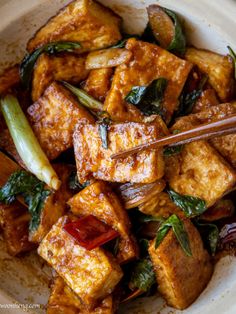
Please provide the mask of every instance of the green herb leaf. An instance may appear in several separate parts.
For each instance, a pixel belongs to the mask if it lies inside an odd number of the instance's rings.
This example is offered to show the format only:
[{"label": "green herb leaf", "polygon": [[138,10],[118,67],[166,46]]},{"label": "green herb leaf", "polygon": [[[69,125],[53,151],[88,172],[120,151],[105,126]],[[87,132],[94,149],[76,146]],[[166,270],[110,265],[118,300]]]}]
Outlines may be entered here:
[{"label": "green herb leaf", "polygon": [[171,147],[166,147],[164,150],[163,154],[165,155],[163,156],[170,156],[178,154],[182,151],[183,147],[183,145],[179,145]]},{"label": "green herb leaf", "polygon": [[155,248],[157,248],[167,234],[170,228],[172,228],[175,235],[183,250],[187,256],[192,256],[191,248],[190,247],[188,235],[184,227],[184,226],[183,222],[179,219],[177,215],[174,214],[168,218],[165,222],[163,222],[158,231],[157,234],[155,242]]},{"label": "green herb leaf", "polygon": [[167,50],[170,51],[183,55],[185,53],[186,47],[186,39],[183,31],[182,26],[178,17],[175,12],[172,11],[166,8],[163,8],[162,6],[162,8],[165,12],[172,20],[174,24],[175,29],[175,33],[174,37],[172,41],[168,47]]},{"label": "green herb leaf", "polygon": [[74,42],[66,42],[62,41],[60,42],[53,42],[49,43],[44,46],[37,49],[33,52],[31,54],[27,54],[24,58],[20,66],[20,76],[24,87],[28,89],[30,86],[31,78],[35,63],[40,55],[40,54],[45,53],[50,54],[54,54],[65,51],[70,52],[71,52],[76,49],[81,48],[81,44]]},{"label": "green herb leaf", "polygon": [[103,118],[99,123],[98,128],[99,126],[99,132],[102,142],[102,146],[104,149],[108,149],[108,135],[109,125],[111,121],[107,118]]},{"label": "green herb leaf", "polygon": [[136,214],[136,218],[135,216],[136,222],[137,220],[139,224],[151,222],[163,222],[164,219],[162,217],[147,215],[138,210]]},{"label": "green herb leaf", "polygon": [[147,87],[143,86],[134,86],[129,93],[125,98],[125,102],[126,101],[134,105],[138,105],[142,100],[147,91]]},{"label": "green herb leaf", "polygon": [[31,174],[23,170],[15,172],[11,175],[6,183],[0,190],[0,201],[8,204],[15,200],[16,196],[20,194],[23,195],[25,201],[28,206],[28,209],[31,215],[31,220],[29,228],[32,232],[34,230],[38,227],[40,220],[40,216],[43,205],[46,198],[50,193],[50,191],[44,189],[45,184],[41,181]]},{"label": "green herb leaf", "polygon": [[131,278],[129,285],[129,287],[133,290],[137,288],[145,292],[147,291],[156,283],[156,279],[155,275],[151,261],[148,258],[144,258],[136,262],[132,273]]},{"label": "green herb leaf", "polygon": [[212,256],[214,256],[216,251],[219,239],[219,231],[218,227],[214,224],[204,223],[197,221],[195,221],[196,226],[199,230],[201,235],[202,235],[203,239],[210,251]]},{"label": "green herb leaf", "polygon": [[135,34],[125,34],[127,33],[123,34],[123,39],[122,39],[116,43],[116,44],[111,47],[112,48],[124,48],[128,39],[131,38],[135,38],[139,39],[140,37],[139,35]]},{"label": "green herb leaf", "polygon": [[160,78],[156,80],[155,80],[148,86],[147,87],[143,86],[134,86],[125,98],[125,102],[126,101],[136,106],[146,115],[148,116],[154,114],[158,114],[162,116],[164,116],[164,112],[162,102],[164,97],[164,93],[168,83],[166,79],[164,78]]},{"label": "green herb leaf", "polygon": [[190,218],[197,216],[201,214],[206,211],[207,207],[206,206],[206,202],[203,200],[197,197],[186,195],[182,195],[178,193],[173,190],[169,190],[168,193],[172,201],[183,210],[186,216]]},{"label": "green herb leaf", "polygon": [[78,179],[77,173],[76,171],[72,171],[69,177],[69,188],[72,190],[76,191],[80,191],[86,187],[91,183],[88,181],[83,184],[80,183]]},{"label": "green herb leaf", "polygon": [[236,54],[230,46],[227,46],[228,50],[229,50],[229,54],[232,59],[234,63],[234,67],[235,71],[234,77],[236,80]]},{"label": "green herb leaf", "polygon": [[183,116],[187,115],[191,113],[194,106],[197,101],[201,95],[203,90],[203,88],[206,83],[208,79],[208,76],[205,75],[200,82],[198,88],[189,93],[186,93],[184,89],[179,99],[179,107],[176,117],[179,116]]}]

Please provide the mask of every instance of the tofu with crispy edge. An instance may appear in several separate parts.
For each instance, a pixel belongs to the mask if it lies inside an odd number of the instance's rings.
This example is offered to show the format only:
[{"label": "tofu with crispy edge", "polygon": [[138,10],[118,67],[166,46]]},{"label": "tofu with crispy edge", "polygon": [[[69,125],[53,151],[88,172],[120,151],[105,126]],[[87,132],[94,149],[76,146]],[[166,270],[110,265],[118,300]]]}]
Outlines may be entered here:
[{"label": "tofu with crispy edge", "polygon": [[104,108],[111,116],[112,120],[120,122],[127,121],[141,121],[142,117],[141,112],[136,107],[131,104],[128,104],[124,99],[134,86],[147,86],[154,80],[162,77],[168,79],[168,84],[164,94],[163,107],[167,122],[170,120],[171,116],[178,106],[178,99],[192,66],[190,62],[181,59],[167,51],[156,45],[131,38],[127,41],[126,48],[127,49],[132,52],[133,56],[127,64],[123,64],[117,67],[112,81],[112,85],[105,101]]},{"label": "tofu with crispy edge", "polygon": [[121,18],[110,9],[95,1],[87,0],[77,0],[70,3],[65,7],[55,16],[50,19],[34,36],[27,44],[27,50],[31,52],[40,47],[50,42],[65,41],[79,42],[81,44],[81,48],[76,51],[79,53],[85,51],[105,48],[113,45],[121,39],[120,29],[121,23]]},{"label": "tofu with crispy edge", "polygon": [[139,206],[139,210],[144,213],[144,214],[167,219],[167,218],[173,214],[176,214],[181,217],[184,215],[183,211],[177,206],[172,202],[167,192],[162,192],[155,195],[151,198]]},{"label": "tofu with crispy edge", "polygon": [[113,73],[113,69],[111,68],[102,68],[100,69],[95,69],[90,72],[87,80],[86,81],[84,88],[87,93],[96,99],[102,102],[104,101],[111,86],[111,81]]},{"label": "tofu with crispy edge", "polygon": [[38,254],[48,262],[65,281],[68,286],[76,293],[88,309],[93,309],[97,302],[103,299],[111,293],[123,276],[123,273],[118,263],[113,256],[100,247],[98,247],[90,251],[80,246],[74,238],[64,231],[63,226],[69,221],[67,216],[62,216],[42,241],[38,249]]},{"label": "tofu with crispy edge", "polygon": [[107,183],[101,181],[97,181],[84,189],[70,199],[67,203],[71,206],[71,210],[74,215],[81,216],[94,215],[100,220],[111,226],[111,227],[119,232],[120,236],[119,247],[118,252],[116,257],[119,263],[123,263],[135,258],[138,257],[138,248],[135,240],[130,231],[131,226],[127,212],[123,209],[119,200],[117,196],[110,188]]},{"label": "tofu with crispy edge", "polygon": [[32,250],[36,246],[28,241],[28,230],[30,219],[30,215],[26,207],[17,201],[13,203],[8,205],[0,204],[0,225],[3,231],[3,237],[6,243],[9,254],[13,256]]},{"label": "tofu with crispy edge", "polygon": [[109,157],[113,154],[132,147],[152,141],[156,139],[164,133],[161,126],[156,123],[140,123],[130,122],[128,123],[123,123],[111,124],[108,128],[108,149],[103,148],[98,124],[77,124],[73,137],[78,177],[80,182],[83,183],[92,178],[100,179],[105,181],[118,182],[151,183],[155,181],[163,176],[164,172],[164,164],[162,150],[144,151],[135,155],[119,160],[113,160]]},{"label": "tofu with crispy edge", "polygon": [[[197,141],[184,145],[182,151],[178,154],[166,157],[165,160],[166,167],[165,169],[167,181],[172,189],[181,194],[198,197],[206,201],[207,208],[212,205],[225,194],[232,189],[236,182],[236,173],[217,151],[206,141]],[[172,129],[176,129],[181,131],[192,128],[196,126],[189,121],[186,122],[187,117],[183,117],[176,122]]]},{"label": "tofu with crispy edge", "polygon": [[28,114],[33,130],[39,141],[42,148],[50,160],[54,159],[60,155],[64,151],[72,147],[73,143],[72,137],[76,123],[80,121],[83,123],[93,122],[95,120],[90,113],[81,105],[78,102],[70,92],[64,87],[58,83],[53,82],[45,91],[42,97],[36,102],[28,108]]},{"label": "tofu with crispy edge", "polygon": [[213,267],[208,252],[204,249],[200,234],[188,218],[183,219],[184,226],[189,238],[192,256],[188,256],[185,254],[172,230],[170,230],[157,249],[155,249],[155,240],[152,241],[149,247],[149,252],[155,272],[159,290],[169,305],[181,310],[187,308],[199,296],[210,280],[213,271]]},{"label": "tofu with crispy edge", "polygon": [[82,55],[82,56],[75,55],[70,53],[65,53],[58,55],[54,55],[42,54],[38,59],[34,68],[32,83],[32,99],[35,103],[39,98],[50,84],[54,81],[60,81],[62,80],[67,81],[72,84],[78,84],[83,80],[87,78],[89,71],[85,67],[85,63],[86,57]]},{"label": "tofu with crispy edge", "polygon": [[208,80],[211,85],[216,91],[219,97],[222,102],[231,101],[234,91],[234,78],[233,80],[234,66],[232,60],[230,56],[224,56],[210,51],[193,48],[188,48],[185,55],[186,60],[187,60],[198,66],[198,67],[203,73],[207,74],[209,78]]},{"label": "tofu with crispy edge", "polygon": [[192,113],[197,113],[207,109],[211,107],[219,105],[219,102],[217,98],[215,90],[210,88],[203,91],[200,96],[193,108]]},{"label": "tofu with crispy edge", "polygon": [[[193,126],[198,126],[198,125],[212,122],[217,121],[230,116],[236,114],[236,101],[231,103],[227,103],[216,106],[211,107],[207,109],[196,114],[189,115],[180,119],[176,124],[177,129],[179,124],[182,130],[183,128],[187,130]],[[225,158],[235,169],[236,167],[236,135],[234,134],[218,137],[212,138],[214,139],[209,140],[210,144]]]},{"label": "tofu with crispy edge", "polygon": [[29,235],[30,242],[40,243],[44,237],[50,230],[53,225],[57,222],[59,218],[66,214],[67,210],[67,206],[66,202],[72,197],[73,191],[69,187],[69,178],[71,174],[74,170],[74,166],[63,164],[54,164],[53,167],[58,175],[62,183],[58,191],[52,191],[46,199],[42,208],[40,216],[40,222],[37,229],[31,231]]},{"label": "tofu with crispy edge", "polygon": [[109,295],[103,300],[92,310],[87,310],[84,306],[81,301],[75,293],[66,285],[64,281],[61,277],[57,276],[53,281],[51,288],[51,292],[47,306],[47,314],[105,314],[114,314],[114,303],[112,295]]}]

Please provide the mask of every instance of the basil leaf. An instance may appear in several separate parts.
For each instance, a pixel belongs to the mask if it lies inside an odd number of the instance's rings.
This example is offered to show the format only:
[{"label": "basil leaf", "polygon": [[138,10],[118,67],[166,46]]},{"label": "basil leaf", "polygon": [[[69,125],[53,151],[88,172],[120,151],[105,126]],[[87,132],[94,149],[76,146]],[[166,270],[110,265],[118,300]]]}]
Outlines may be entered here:
[{"label": "basil leaf", "polygon": [[142,86],[134,86],[125,98],[125,102],[126,101],[134,105],[139,109],[146,115],[148,116],[154,114],[158,114],[162,116],[164,116],[164,112],[162,102],[164,97],[164,93],[167,86],[168,82],[165,78],[161,78],[154,80],[148,87]]},{"label": "basil leaf", "polygon": [[138,105],[141,101],[146,93],[147,89],[147,87],[143,86],[134,86],[129,93],[125,98],[125,102],[126,101],[134,105]]},{"label": "basil leaf", "polygon": [[182,151],[183,147],[183,145],[179,145],[171,147],[166,147],[164,150],[163,154],[165,155],[163,156],[170,156],[178,154]]},{"label": "basil leaf", "polygon": [[99,126],[99,132],[102,142],[102,146],[104,149],[108,149],[108,134],[109,126],[110,122],[111,122],[109,118],[102,118],[100,122],[99,123],[98,128]]},{"label": "basil leaf", "polygon": [[234,63],[234,67],[235,71],[234,77],[236,80],[236,54],[230,46],[227,46],[228,50],[229,50],[229,54],[232,59]]},{"label": "basil leaf", "polygon": [[162,222],[164,219],[161,217],[154,216],[148,215],[145,214],[140,211],[138,211],[136,215],[137,216],[136,219],[139,223],[139,224],[151,222]]},{"label": "basil leaf", "polygon": [[199,84],[198,88],[189,93],[186,93],[184,89],[183,93],[180,95],[179,102],[179,108],[176,117],[179,116],[183,116],[187,115],[191,113],[194,106],[197,101],[201,95],[203,90],[203,88],[208,79],[208,76],[203,76],[203,77]]},{"label": "basil leaf", "polygon": [[40,220],[40,216],[43,205],[46,198],[50,193],[50,191],[44,189],[45,184],[41,181],[31,174],[23,170],[20,170],[15,172],[11,175],[6,183],[0,190],[0,201],[8,204],[14,201],[17,195],[23,195],[25,201],[28,206],[28,209],[31,215],[31,219],[29,228],[32,232],[34,230],[38,227]]},{"label": "basil leaf", "polygon": [[74,42],[66,42],[62,41],[60,42],[52,42],[45,45],[44,46],[37,49],[30,54],[27,54],[20,65],[20,75],[23,86],[28,89],[30,86],[31,78],[35,63],[40,55],[40,54],[45,53],[50,54],[54,54],[65,51],[70,52],[71,52],[75,49],[81,48],[81,44]]},{"label": "basil leaf", "polygon": [[155,248],[157,248],[167,234],[170,228],[172,228],[175,235],[177,239],[183,250],[187,256],[192,256],[191,248],[190,247],[188,235],[184,227],[184,226],[183,222],[179,219],[177,215],[174,214],[168,218],[165,222],[163,222],[158,231],[157,234],[155,242]]},{"label": "basil leaf", "polygon": [[80,183],[78,179],[77,173],[76,171],[72,171],[70,175],[68,181],[69,179],[69,188],[72,190],[78,191],[78,192],[85,188],[86,187],[91,183],[88,181],[83,184]]},{"label": "basil leaf", "polygon": [[197,197],[186,195],[182,195],[170,189],[168,192],[169,195],[171,199],[176,205],[182,209],[187,217],[191,218],[199,215],[206,211],[207,207],[206,206],[206,202],[203,200]]},{"label": "basil leaf", "polygon": [[123,39],[122,39],[116,43],[116,44],[111,47],[112,48],[124,48],[128,39],[131,38],[135,38],[139,39],[140,37],[139,35],[135,34],[123,34]]},{"label": "basil leaf", "polygon": [[175,33],[174,37],[171,42],[167,49],[169,51],[170,51],[181,54],[182,56],[185,52],[186,48],[186,39],[180,22],[178,17],[175,12],[172,11],[166,8],[163,8],[162,6],[162,8],[167,15],[171,18],[174,24],[175,29]]},{"label": "basil leaf", "polygon": [[213,255],[214,256],[216,251],[219,239],[219,231],[218,227],[214,224],[205,223],[201,223],[198,221],[196,221],[195,224],[203,238],[203,239],[207,246],[210,250],[212,256]]},{"label": "basil leaf", "polygon": [[156,279],[152,263],[149,258],[143,258],[145,259],[141,259],[135,263],[131,277],[130,284],[129,282],[129,286],[133,291],[136,287],[144,292],[148,291],[156,282]]}]

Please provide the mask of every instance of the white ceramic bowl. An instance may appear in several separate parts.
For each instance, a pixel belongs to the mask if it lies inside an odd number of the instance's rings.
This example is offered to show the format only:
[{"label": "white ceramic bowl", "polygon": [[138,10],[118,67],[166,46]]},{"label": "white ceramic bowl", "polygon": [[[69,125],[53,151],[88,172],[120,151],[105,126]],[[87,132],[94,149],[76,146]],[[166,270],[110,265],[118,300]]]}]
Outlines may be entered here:
[{"label": "white ceramic bowl", "polygon": [[[162,0],[158,1],[152,0],[102,0],[101,2],[110,7],[124,18],[124,24],[127,31],[134,33],[142,31],[146,23],[147,19],[145,7],[150,4],[157,2],[177,12],[184,18],[189,42],[198,47],[210,49],[222,53],[227,53],[226,46],[230,44],[236,51],[236,39],[235,35],[236,23],[236,0]],[[58,9],[69,2],[68,0],[0,0],[0,72],[9,65],[19,62],[24,55],[26,42],[40,26],[44,24],[50,16],[55,15]],[[8,256],[4,243],[0,240],[0,313],[26,313],[21,309],[2,309],[1,304],[10,304],[5,307],[11,307],[12,303],[29,304],[46,304],[49,293],[48,286],[49,270],[46,265],[33,254],[19,259]],[[131,304],[121,305],[120,314],[164,314],[168,313],[207,314],[236,314],[236,304],[234,300],[236,288],[236,259],[232,257],[226,257],[217,264],[213,277],[209,285],[194,304],[183,312],[174,310],[166,306],[162,299],[157,296],[144,299],[138,299]],[[45,309],[35,309],[28,310],[32,313],[45,313]]]}]

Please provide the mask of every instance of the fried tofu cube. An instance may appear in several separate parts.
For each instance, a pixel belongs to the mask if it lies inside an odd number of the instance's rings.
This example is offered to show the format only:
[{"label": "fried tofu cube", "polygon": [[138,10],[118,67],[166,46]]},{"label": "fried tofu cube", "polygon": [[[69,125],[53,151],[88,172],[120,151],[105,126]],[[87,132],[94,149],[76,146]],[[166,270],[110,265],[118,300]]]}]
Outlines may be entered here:
[{"label": "fried tofu cube", "polygon": [[110,88],[111,84],[111,80],[113,73],[113,69],[111,68],[102,68],[100,69],[95,69],[91,71],[85,84],[84,88],[86,92],[96,99],[102,102],[104,101]]},{"label": "fried tofu cube", "polygon": [[231,57],[218,54],[210,51],[193,48],[188,48],[185,55],[186,60],[187,60],[198,66],[198,67],[203,73],[207,74],[209,78],[209,82],[216,91],[219,97],[222,102],[226,102],[231,100],[233,95],[234,89],[234,78],[233,80],[234,66]]},{"label": "fried tofu cube", "polygon": [[64,281],[61,277],[57,276],[54,280],[51,288],[51,292],[47,307],[47,314],[59,314],[57,313],[64,314],[96,314],[94,313],[101,314],[114,314],[114,303],[112,295],[108,296],[97,305],[94,309],[89,311],[85,308],[83,304],[76,294],[66,285]]},{"label": "fried tofu cube", "polygon": [[54,55],[42,54],[38,59],[34,68],[32,83],[32,99],[35,103],[39,98],[50,84],[54,81],[60,81],[62,80],[67,81],[72,84],[78,84],[88,76],[89,71],[85,69],[85,56],[77,56],[70,53],[64,53],[61,55]]},{"label": "fried tofu cube", "polygon": [[30,251],[34,248],[34,244],[30,243],[28,239],[28,230],[30,219],[30,215],[26,207],[17,201],[13,203],[8,205],[0,204],[0,225],[3,231],[3,236],[5,241],[7,245],[8,253],[13,256],[17,255],[21,253]]},{"label": "fried tofu cube", "polygon": [[50,230],[53,225],[57,222],[59,218],[65,215],[67,211],[67,206],[66,202],[72,197],[73,191],[69,187],[69,178],[71,174],[75,167],[64,164],[54,164],[53,167],[58,175],[62,183],[58,191],[52,191],[47,197],[41,210],[40,218],[40,222],[37,228],[31,231],[29,235],[30,242],[40,243],[44,237]]},{"label": "fried tofu cube", "polygon": [[134,86],[147,86],[154,80],[160,78],[165,78],[169,81],[164,95],[163,106],[166,116],[166,120],[169,121],[171,116],[178,106],[178,99],[182,90],[189,73],[193,65],[187,61],[181,59],[156,45],[144,42],[132,38],[127,41],[126,48],[127,49],[132,52],[133,56],[127,64],[123,64],[117,67],[114,75],[111,88],[105,100],[104,108],[110,115],[114,121],[122,122],[125,121],[135,121],[137,122],[142,120],[142,116],[139,110],[134,106],[125,102],[125,98]]},{"label": "fried tofu cube", "polygon": [[5,69],[1,76],[0,77],[0,94],[2,94],[6,92],[11,88],[16,85],[20,83],[19,68],[18,64],[17,66],[16,64],[15,66]]},{"label": "fried tofu cube", "polygon": [[77,0],[70,3],[65,7],[55,16],[50,19],[35,35],[27,44],[27,50],[31,52],[40,47],[50,42],[63,41],[79,42],[81,45],[81,49],[77,49],[79,53],[84,51],[93,50],[104,48],[111,46],[118,42],[121,38],[120,30],[121,18],[108,8],[97,2],[89,0]]},{"label": "fried tofu cube", "polygon": [[84,122],[93,122],[94,119],[90,113],[81,105],[77,101],[71,93],[59,83],[53,82],[46,90],[42,97],[36,102],[28,108],[28,113],[31,124],[36,135],[40,143],[42,148],[50,160],[54,159],[60,155],[64,151],[72,147],[73,145],[72,138],[75,126],[78,121]]},{"label": "fried tofu cube", "polygon": [[120,235],[119,248],[118,252],[116,257],[119,263],[123,263],[135,258],[138,256],[138,250],[137,245],[130,231],[131,226],[127,212],[123,209],[119,200],[117,196],[109,187],[107,183],[101,181],[97,181],[84,189],[70,199],[68,203],[71,207],[72,214],[80,216],[93,215],[110,226],[114,229],[118,231]]},{"label": "fried tofu cube", "polygon": [[200,96],[193,108],[192,113],[197,113],[207,109],[211,107],[219,105],[219,102],[217,98],[215,90],[210,88],[203,91]]},{"label": "fried tofu cube", "polygon": [[177,214],[178,216],[182,217],[183,213],[183,211],[177,206],[172,202],[167,192],[162,192],[155,195],[151,198],[139,206],[139,210],[145,214],[147,215],[151,215],[151,216],[164,218],[166,219],[173,214]]},{"label": "fried tofu cube", "polygon": [[[190,195],[201,198],[206,201],[206,205],[209,207],[211,206],[234,186],[236,182],[236,173],[217,151],[206,141],[197,141],[184,145],[182,150],[179,154],[166,157],[165,159],[166,167],[166,178],[172,189],[181,194]],[[185,117],[178,120],[172,129],[177,129],[181,131],[192,128],[195,124],[188,120]]]},{"label": "fried tofu cube", "polygon": [[[198,125],[212,122],[217,121],[230,116],[236,114],[236,101],[231,103],[227,103],[216,106],[211,107],[207,109],[196,114],[189,115],[185,117],[181,118],[176,126],[178,129],[178,124],[181,125],[181,128],[189,129],[193,126],[198,126]],[[224,136],[216,137],[208,141],[224,158],[226,160],[236,169],[236,135],[234,134]]]},{"label": "fried tofu cube", "polygon": [[213,270],[213,266],[211,263],[210,258],[207,252],[203,247],[203,244],[200,235],[189,219],[184,218],[183,221],[185,229],[188,234],[192,255],[193,256],[188,256],[185,254],[172,230],[170,230],[157,249],[155,249],[155,240],[152,241],[149,248],[149,252],[155,271],[159,290],[169,305],[181,310],[187,308],[199,296],[210,280]]},{"label": "fried tofu cube", "polygon": [[91,309],[95,306],[98,301],[103,299],[111,293],[123,276],[123,272],[114,257],[100,247],[94,249],[90,251],[80,246],[75,239],[66,232],[62,227],[69,221],[67,216],[62,216],[42,241],[38,249],[38,254],[48,262],[65,281],[68,286],[75,292],[86,306]]},{"label": "fried tofu cube", "polygon": [[155,140],[162,134],[162,129],[155,123],[142,123],[128,122],[130,123],[111,124],[108,128],[108,149],[102,147],[102,141],[100,136],[98,124],[77,124],[73,137],[78,177],[81,183],[85,182],[93,177],[101,180],[115,182],[121,182],[148,183],[153,182],[162,177],[164,172],[164,166],[162,150],[148,151],[144,151],[136,155],[130,156],[121,160],[113,160],[109,157],[113,154],[129,148]]}]

